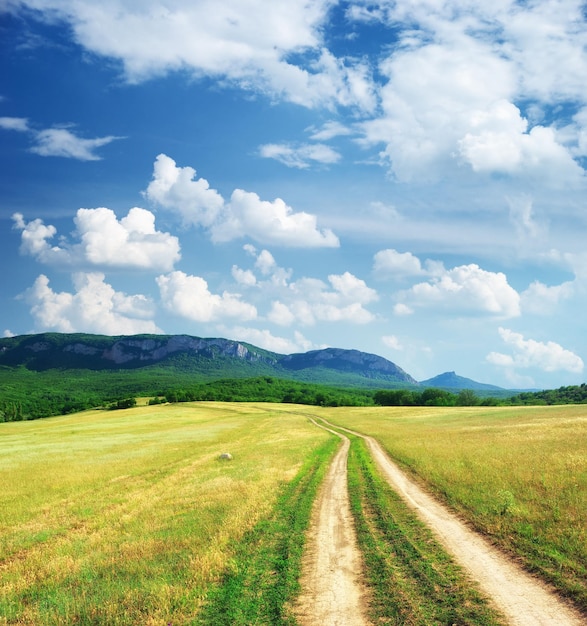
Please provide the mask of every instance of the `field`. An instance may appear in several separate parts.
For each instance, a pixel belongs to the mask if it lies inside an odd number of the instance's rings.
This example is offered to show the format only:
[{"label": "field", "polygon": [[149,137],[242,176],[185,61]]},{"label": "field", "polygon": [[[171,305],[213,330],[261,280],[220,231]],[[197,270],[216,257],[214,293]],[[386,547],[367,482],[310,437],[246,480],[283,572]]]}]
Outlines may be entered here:
[{"label": "field", "polygon": [[[92,411],[35,422],[0,423],[0,624],[246,624],[295,623],[284,609],[295,594],[299,561],[313,497],[339,440],[308,422],[307,413],[376,437],[396,460],[478,529],[550,581],[585,611],[587,607],[587,408],[583,406],[546,407],[444,408],[405,407],[371,408],[328,408],[273,404],[187,403],[172,405],[141,406],[123,411]],[[385,519],[391,509],[391,493],[379,499],[378,509],[371,509],[383,487],[362,490],[360,510],[371,510],[371,519]],[[230,462],[218,458],[224,451],[234,455]],[[404,513],[390,513],[397,521]]]},{"label": "field", "polygon": [[[190,624],[207,592],[236,557],[235,546],[263,519],[268,519],[284,488],[331,438],[301,417],[251,405],[209,404],[144,407],[115,412],[97,411],[43,420],[0,425],[0,624]],[[217,457],[225,451],[233,455],[233,461],[221,461]]]},{"label": "field", "polygon": [[585,611],[587,607],[587,407],[582,405],[556,407],[430,408],[425,407],[368,409],[352,408],[341,411],[325,410],[322,414],[334,423],[374,436],[392,456],[481,532],[491,537],[493,541],[521,559],[527,569],[537,572],[574,600]]}]

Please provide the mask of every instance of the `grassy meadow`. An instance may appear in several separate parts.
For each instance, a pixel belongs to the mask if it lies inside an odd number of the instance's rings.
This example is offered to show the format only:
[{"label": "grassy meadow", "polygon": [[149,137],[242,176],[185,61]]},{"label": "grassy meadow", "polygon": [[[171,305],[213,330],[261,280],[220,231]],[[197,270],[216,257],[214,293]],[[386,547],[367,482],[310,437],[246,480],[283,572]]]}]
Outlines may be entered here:
[{"label": "grassy meadow", "polygon": [[472,408],[408,407],[325,409],[319,413],[332,422],[376,437],[399,463],[419,478],[454,509],[495,542],[519,557],[527,568],[549,580],[587,613],[587,405],[566,406]]},{"label": "grassy meadow", "polygon": [[[316,473],[318,467],[324,467],[336,443],[335,438],[309,424],[303,416],[275,411],[272,405],[205,403],[142,406],[122,411],[94,411],[33,422],[0,423],[0,624],[28,624],[36,626],[59,624],[192,624],[208,592],[242,559],[242,543],[253,545],[251,537],[272,515],[279,498],[283,507],[288,486]],[[218,460],[223,451],[234,455],[231,461]]]}]

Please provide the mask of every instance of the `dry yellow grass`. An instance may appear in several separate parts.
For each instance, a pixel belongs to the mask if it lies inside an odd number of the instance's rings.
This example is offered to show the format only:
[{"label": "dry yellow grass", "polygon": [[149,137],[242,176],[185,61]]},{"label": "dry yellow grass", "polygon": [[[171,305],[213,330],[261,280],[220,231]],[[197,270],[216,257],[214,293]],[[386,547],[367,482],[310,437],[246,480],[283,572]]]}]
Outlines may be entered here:
[{"label": "dry yellow grass", "polygon": [[[0,585],[0,624],[67,624],[74,623],[149,624],[187,623],[196,612],[208,586],[231,561],[231,546],[273,507],[280,486],[292,478],[304,459],[328,436],[297,415],[275,411],[272,405],[196,404],[145,406],[114,412],[92,412],[44,420],[0,425]],[[218,461],[219,454],[228,450],[233,456],[233,461]]]}]

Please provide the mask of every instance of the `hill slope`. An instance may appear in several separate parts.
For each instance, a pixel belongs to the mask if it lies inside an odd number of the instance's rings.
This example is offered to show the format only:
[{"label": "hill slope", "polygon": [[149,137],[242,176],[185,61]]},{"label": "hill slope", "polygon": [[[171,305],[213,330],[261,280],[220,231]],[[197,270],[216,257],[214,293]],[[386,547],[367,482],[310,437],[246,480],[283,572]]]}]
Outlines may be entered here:
[{"label": "hill slope", "polygon": [[454,371],[450,371],[420,382],[420,386],[440,388],[450,390],[458,390],[469,389],[475,391],[505,391],[503,388],[489,384],[482,383],[457,375]]}]

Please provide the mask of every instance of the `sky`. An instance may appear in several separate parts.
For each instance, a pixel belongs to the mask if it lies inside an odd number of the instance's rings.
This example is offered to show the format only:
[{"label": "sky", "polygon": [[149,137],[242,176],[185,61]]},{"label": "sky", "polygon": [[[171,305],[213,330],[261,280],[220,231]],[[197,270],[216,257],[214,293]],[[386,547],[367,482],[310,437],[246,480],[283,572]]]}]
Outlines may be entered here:
[{"label": "sky", "polygon": [[587,4],[571,0],[183,0],[0,0],[0,336],[52,331],[108,334],[164,333],[235,339],[283,354],[333,347],[360,350],[384,356],[421,381],[446,371],[511,389],[551,388],[584,383],[587,346]]}]

